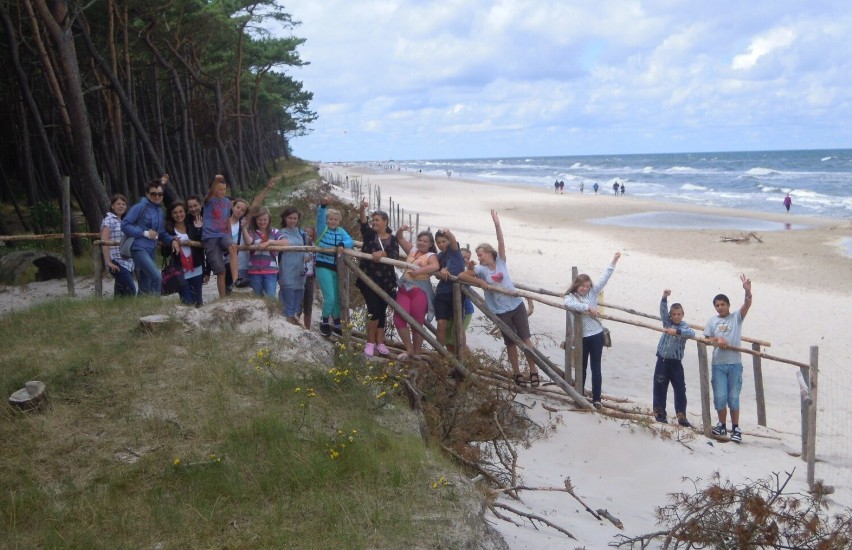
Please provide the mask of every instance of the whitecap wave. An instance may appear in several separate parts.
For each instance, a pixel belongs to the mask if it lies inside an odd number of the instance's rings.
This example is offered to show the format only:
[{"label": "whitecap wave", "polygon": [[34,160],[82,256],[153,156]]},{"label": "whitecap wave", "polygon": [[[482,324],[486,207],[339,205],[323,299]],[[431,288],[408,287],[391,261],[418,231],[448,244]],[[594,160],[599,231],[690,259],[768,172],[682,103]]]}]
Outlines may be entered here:
[{"label": "whitecap wave", "polygon": [[822,160],[820,161],[824,162],[832,159],[834,157],[830,156],[827,156],[820,159]]},{"label": "whitecap wave", "polygon": [[674,166],[666,170],[666,172],[675,173],[695,173],[699,171],[692,167],[680,166]]},{"label": "whitecap wave", "polygon": [[755,167],[757,168],[752,168],[747,171],[746,174],[752,176],[767,176],[772,174],[779,173],[777,171],[769,168]]},{"label": "whitecap wave", "polygon": [[680,188],[681,190],[694,191],[706,191],[711,190],[704,186],[693,184],[687,183],[681,185]]}]

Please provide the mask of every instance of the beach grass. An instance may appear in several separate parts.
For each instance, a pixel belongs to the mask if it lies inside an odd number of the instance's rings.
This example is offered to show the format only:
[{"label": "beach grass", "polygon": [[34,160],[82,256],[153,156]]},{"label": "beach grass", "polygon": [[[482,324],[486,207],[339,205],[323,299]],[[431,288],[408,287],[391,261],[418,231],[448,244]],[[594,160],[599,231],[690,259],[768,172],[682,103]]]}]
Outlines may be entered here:
[{"label": "beach grass", "polygon": [[138,317],[165,311],[160,299],[93,300],[60,300],[0,318],[0,337],[5,344],[0,366],[0,383],[8,396],[33,378],[46,382],[50,403],[42,413],[23,413],[4,406],[0,426],[0,487],[0,547],[208,547],[363,548],[433,547],[442,545],[441,527],[453,521],[460,501],[453,485],[434,486],[435,479],[452,476],[453,466],[423,444],[417,432],[394,430],[405,404],[396,402],[390,390],[377,399],[377,387],[345,375],[349,354],[339,349],[337,367],[277,362],[270,351],[278,344],[267,334],[189,332],[176,323],[155,335],[138,329]]}]

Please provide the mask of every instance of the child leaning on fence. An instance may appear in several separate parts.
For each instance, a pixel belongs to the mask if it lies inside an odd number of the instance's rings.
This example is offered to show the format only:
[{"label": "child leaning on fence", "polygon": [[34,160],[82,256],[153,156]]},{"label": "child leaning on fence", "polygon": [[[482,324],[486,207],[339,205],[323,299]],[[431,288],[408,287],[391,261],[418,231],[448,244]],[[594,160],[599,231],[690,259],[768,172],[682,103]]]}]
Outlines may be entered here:
[{"label": "child leaning on fence", "polygon": [[202,241],[208,265],[217,278],[217,287],[220,298],[224,297],[227,291],[225,256],[229,258],[229,266],[232,280],[236,280],[238,276],[238,265],[237,250],[231,236],[230,218],[231,212],[231,201],[226,195],[228,186],[223,175],[216,175],[205,198],[203,213]]},{"label": "child leaning on fence", "polygon": [[[341,334],[340,315],[340,305],[338,287],[338,276],[336,262],[336,255],[317,252],[315,261],[316,273],[316,279],[319,284],[323,298],[322,314],[320,328],[321,333],[325,336],[330,336],[332,331]],[[349,234],[339,225],[342,219],[341,212],[335,209],[326,208],[331,198],[327,196],[322,199],[317,211],[317,231],[319,235],[316,241],[316,246],[320,248],[352,248],[354,243]]]},{"label": "child leaning on fence", "polygon": [[676,415],[679,425],[686,427],[692,427],[685,415],[687,403],[684,371],[682,363],[685,349],[686,337],[695,337],[695,331],[683,320],[684,310],[680,303],[674,303],[668,308],[667,298],[671,295],[671,289],[664,289],[660,304],[660,315],[664,329],[657,346],[656,355],[657,359],[653,379],[653,407],[656,421],[667,423],[666,403],[669,383],[673,389]]}]

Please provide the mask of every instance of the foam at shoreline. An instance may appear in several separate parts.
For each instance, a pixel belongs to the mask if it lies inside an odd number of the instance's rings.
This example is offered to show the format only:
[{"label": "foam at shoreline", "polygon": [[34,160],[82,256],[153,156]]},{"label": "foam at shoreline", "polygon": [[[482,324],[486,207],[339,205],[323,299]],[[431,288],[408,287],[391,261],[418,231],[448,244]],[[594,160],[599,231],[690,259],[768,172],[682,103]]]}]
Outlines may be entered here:
[{"label": "foam at shoreline", "polygon": [[786,223],[757,219],[738,217],[666,211],[655,211],[607,217],[587,220],[591,223],[601,225],[612,225],[626,227],[675,229],[732,229],[744,231],[771,231],[809,229],[808,225]]}]

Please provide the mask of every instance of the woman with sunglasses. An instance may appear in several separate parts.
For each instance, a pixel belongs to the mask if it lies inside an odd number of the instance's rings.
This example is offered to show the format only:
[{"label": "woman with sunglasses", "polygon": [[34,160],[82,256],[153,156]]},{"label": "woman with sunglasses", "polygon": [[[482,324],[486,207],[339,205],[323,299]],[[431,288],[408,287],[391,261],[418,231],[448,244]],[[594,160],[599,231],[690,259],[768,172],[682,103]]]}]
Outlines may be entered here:
[{"label": "woman with sunglasses", "polygon": [[135,239],[131,248],[131,256],[136,267],[139,286],[139,295],[152,294],[159,295],[161,291],[162,277],[160,269],[154,259],[158,241],[171,248],[176,255],[180,253],[180,242],[167,232],[165,227],[163,209],[163,185],[161,180],[151,180],[146,187],[146,196],[131,208],[122,220],[121,229],[123,233]]}]

